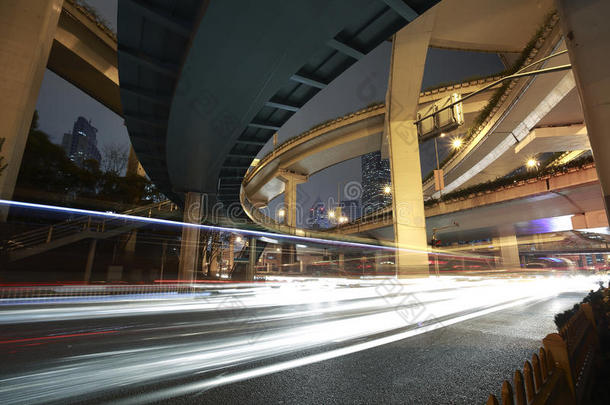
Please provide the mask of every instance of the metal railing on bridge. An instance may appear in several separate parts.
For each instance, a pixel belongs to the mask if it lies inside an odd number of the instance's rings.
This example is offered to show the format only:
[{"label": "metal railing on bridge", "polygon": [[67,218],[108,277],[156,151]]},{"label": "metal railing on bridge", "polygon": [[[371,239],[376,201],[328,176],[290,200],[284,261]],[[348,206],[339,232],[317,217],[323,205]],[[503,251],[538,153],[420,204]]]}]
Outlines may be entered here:
[{"label": "metal railing on bridge", "polygon": [[102,217],[91,215],[86,215],[21,233],[7,239],[0,248],[1,252],[7,255],[9,260],[15,260],[23,258],[87,238],[105,238],[115,236],[144,225],[144,222],[132,221],[124,215],[146,217],[152,217],[175,212],[180,209],[168,199],[160,202],[135,208],[122,212],[116,217]]}]

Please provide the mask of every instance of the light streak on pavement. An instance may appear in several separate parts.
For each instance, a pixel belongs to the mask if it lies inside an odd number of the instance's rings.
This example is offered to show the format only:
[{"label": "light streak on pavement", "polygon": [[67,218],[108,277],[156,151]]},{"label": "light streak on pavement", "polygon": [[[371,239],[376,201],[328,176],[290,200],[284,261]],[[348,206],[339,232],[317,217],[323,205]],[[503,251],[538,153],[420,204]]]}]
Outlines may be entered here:
[{"label": "light streak on pavement", "polygon": [[[594,277],[558,277],[488,278],[444,277],[439,279],[409,280],[311,280],[298,282],[214,287],[207,288],[205,294],[156,296],[154,300],[96,301],[77,302],[76,298],[63,304],[45,305],[13,305],[0,307],[0,322],[3,328],[0,351],[7,360],[0,376],[0,403],[47,403],[91,399],[120,390],[143,389],[146,394],[127,398],[129,403],[143,403],[161,400],[337,357],[389,343],[524,303],[547,299],[563,292],[585,292],[596,287]],[[188,383],[170,384],[181,378],[191,378]],[[151,384],[168,383],[158,390]],[[202,377],[193,382],[194,375]]]}]

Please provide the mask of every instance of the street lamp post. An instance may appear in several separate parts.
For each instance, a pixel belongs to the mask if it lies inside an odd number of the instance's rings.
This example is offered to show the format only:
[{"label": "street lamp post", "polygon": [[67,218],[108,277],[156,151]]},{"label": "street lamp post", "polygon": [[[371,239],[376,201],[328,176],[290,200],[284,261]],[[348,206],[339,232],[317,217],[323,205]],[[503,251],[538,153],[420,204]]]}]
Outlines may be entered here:
[{"label": "street lamp post", "polygon": [[[440,164],[439,159],[438,148],[437,137],[435,137],[434,140],[435,153],[436,161],[435,182],[437,189],[438,187],[439,195],[439,199],[442,195],[442,189],[444,188],[441,179],[442,181],[442,174],[440,170]],[[444,137],[446,133],[441,133],[440,137]]]}]

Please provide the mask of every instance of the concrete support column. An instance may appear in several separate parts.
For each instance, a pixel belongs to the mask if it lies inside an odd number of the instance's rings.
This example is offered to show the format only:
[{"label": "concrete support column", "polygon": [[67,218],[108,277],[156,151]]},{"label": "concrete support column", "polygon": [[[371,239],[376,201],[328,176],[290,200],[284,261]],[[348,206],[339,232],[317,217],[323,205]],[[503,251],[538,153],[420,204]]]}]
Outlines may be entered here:
[{"label": "concrete support column", "polygon": [[212,237],[211,241],[209,265],[208,270],[208,277],[218,277],[215,275],[219,273],[219,259],[221,256],[220,251],[221,253],[220,246],[221,246],[220,239],[220,234],[217,232],[215,232]]},{"label": "concrete support column", "polygon": [[[180,257],[178,278],[181,280],[193,280],[198,262],[200,231],[199,227],[183,225],[182,235]],[[187,224],[200,224],[202,219],[202,212],[203,206],[201,193],[187,192],[185,201],[183,222]]]},{"label": "concrete support column", "polygon": [[234,253],[235,239],[235,235],[231,234],[229,237],[228,256],[228,268],[230,272],[233,267],[234,263]]},{"label": "concrete support column", "polygon": [[607,20],[610,15],[610,2],[606,0],[556,0],[556,7],[560,16],[560,21],[566,42],[569,56],[584,114],[588,135],[595,160],[597,173],[605,200],[606,213],[610,218],[610,73],[608,67],[610,60],[610,25]]},{"label": "concrete support column", "polygon": [[125,252],[129,254],[135,254],[137,239],[138,230],[134,228],[127,236],[127,240],[125,246]]},{"label": "concrete support column", "polygon": [[[0,138],[6,138],[0,154],[5,157],[4,161],[8,166],[0,176],[0,199],[11,199],[17,179],[26,142],[41,84],[45,71],[62,7],[63,0],[1,0],[0,5],[0,84]],[[1,208],[0,213],[0,221],[6,220],[7,208]]]},{"label": "concrete support column", "polygon": [[517,237],[514,233],[508,233],[502,234],[499,237],[493,238],[492,243],[500,248],[500,253],[499,260],[503,269],[509,270],[518,270],[521,268]]},{"label": "concrete support column", "polygon": [[[136,273],[135,266],[136,268],[136,257],[135,253],[137,240],[137,229],[134,229],[129,233],[124,236],[125,243],[124,248],[122,252],[122,261],[124,265],[131,277]],[[135,281],[140,281],[138,280],[132,280]]]},{"label": "concrete support column", "polygon": [[339,253],[338,256],[338,264],[340,272],[345,270],[345,254],[343,253]]},{"label": "concrete support column", "polygon": [[387,256],[391,253],[383,250],[376,250],[374,254],[375,272],[375,274],[379,274],[383,272],[382,265],[381,263],[385,261],[389,261]]},{"label": "concrete support column", "polygon": [[250,238],[249,250],[250,248],[249,257],[249,264],[247,270],[246,277],[246,281],[254,281],[254,275],[256,271],[256,264],[257,260],[256,253],[256,247],[257,241],[255,237]]},{"label": "concrete support column", "polygon": [[279,179],[285,184],[284,193],[285,217],[285,225],[295,229],[298,223],[296,222],[298,206],[297,201],[297,185],[307,181],[307,177],[308,176],[283,170],[280,172]]},{"label": "concrete support column", "polygon": [[392,181],[393,224],[396,246],[418,252],[399,250],[396,255],[397,277],[428,277],[428,262],[422,182],[417,131],[415,123],[427,52],[436,17],[436,9],[433,8],[403,29],[394,36],[390,69],[390,76],[386,103],[387,109],[386,117]]},{"label": "concrete support column", "polygon": [[85,283],[89,283],[91,278],[92,271],[95,257],[97,241],[97,239],[92,239],[90,243],[90,245],[87,259],[85,271],[84,280]]},{"label": "concrete support column", "polygon": [[282,266],[281,271],[294,271],[292,264],[296,263],[296,250],[295,245],[291,243],[286,242],[281,244],[281,264]]},{"label": "concrete support column", "polygon": [[159,276],[160,280],[163,280],[163,276],[164,272],[166,259],[167,253],[167,240],[163,240],[162,245],[161,261],[160,266],[160,272]]}]

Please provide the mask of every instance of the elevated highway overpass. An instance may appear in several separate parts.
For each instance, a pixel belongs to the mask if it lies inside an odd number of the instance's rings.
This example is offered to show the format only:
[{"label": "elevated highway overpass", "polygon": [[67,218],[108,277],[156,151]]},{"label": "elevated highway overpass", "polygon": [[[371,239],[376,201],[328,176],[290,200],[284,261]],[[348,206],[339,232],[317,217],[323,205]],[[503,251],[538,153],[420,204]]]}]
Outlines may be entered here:
[{"label": "elevated highway overpass", "polygon": [[[566,152],[555,164],[564,164],[590,149],[583,115],[575,88],[572,73],[568,71],[515,79],[507,88],[481,125],[473,131],[468,143],[445,163],[447,192],[502,177],[523,166],[528,159],[547,152]],[[278,229],[274,219],[252,213],[258,207],[263,209],[270,200],[283,193],[288,213],[285,223],[289,228],[295,226],[294,187],[290,183],[306,181],[307,177],[332,165],[368,152],[382,149],[387,116],[384,105],[379,105],[328,122],[282,144],[259,161],[247,174],[242,185],[242,202],[247,211],[256,221],[265,223],[270,229]],[[447,201],[425,211],[428,237],[432,230],[448,223],[448,216],[458,212],[511,200],[520,200],[522,205],[511,208],[520,219],[488,210],[478,210],[458,215],[471,226],[469,234],[463,225],[458,232],[463,237],[477,238],[476,232],[493,234],[499,226],[555,216],[570,215],[603,210],[603,203],[597,177],[583,188],[578,178],[567,186],[560,186],[555,183],[558,178],[552,177],[547,181],[539,181],[536,186],[520,187],[510,191],[495,192],[484,197],[485,202],[468,206]],[[545,62],[551,67],[569,64],[555,16],[551,16],[540,31],[533,44],[524,55],[523,66],[553,54],[560,55]],[[342,233],[393,240],[393,224],[392,209],[386,209],[354,224],[346,224],[334,229]],[[475,119],[497,89],[487,91],[463,103],[466,114],[465,126],[448,135],[467,137],[463,128],[472,128]],[[432,94],[420,94],[420,109],[454,91],[466,96],[494,79],[487,79],[475,84],[463,84],[450,88],[439,89]],[[568,195],[583,193],[582,200],[591,202],[579,207],[566,203],[567,199],[556,194],[565,188]],[[439,193],[433,191],[433,180],[424,181],[424,189],[428,195],[438,198]],[[553,206],[542,211],[535,204],[528,208],[533,199]],[[587,170],[588,175],[595,175],[595,168]],[[544,198],[539,195],[545,193],[551,193]],[[502,205],[497,209],[508,208]]]},{"label": "elevated highway overpass", "polygon": [[[500,53],[508,65],[517,61],[521,66],[563,49],[561,33],[589,29],[564,3],[569,0],[502,1],[458,0],[400,0],[307,2],[289,5],[279,0],[253,5],[234,2],[124,0],[119,3],[118,43],[92,20],[82,17],[71,2],[34,0],[24,7],[22,2],[10,0],[3,4],[7,40],[2,57],[13,62],[1,71],[10,100],[4,108],[4,153],[12,163],[0,180],[3,198],[10,199],[38,89],[47,65],[124,117],[137,156],[152,179],[172,200],[186,205],[186,221],[197,222],[201,216],[193,207],[202,207],[202,194],[231,208],[239,208],[243,177],[261,148],[292,115],[356,61],[393,34],[387,110],[381,132],[379,118],[370,117],[373,128],[360,123],[361,136],[353,137],[354,148],[344,156],[354,155],[356,149],[379,148],[392,160],[394,202],[415,207],[407,218],[393,218],[397,244],[413,238],[421,245],[425,231],[422,194],[437,196],[428,180],[420,193],[418,149],[413,146],[415,112],[421,101],[419,92],[427,50],[429,46]],[[595,59],[574,50],[573,37],[569,35],[565,46],[572,62],[578,56],[582,69],[573,73],[554,73],[541,78],[516,80],[493,102],[488,115],[459,152],[444,165],[447,191],[493,178],[520,159],[510,154],[515,143],[524,142],[517,153],[529,154],[538,148],[554,148],[552,139],[582,135],[585,110],[596,111],[595,128],[603,132],[599,117],[599,91],[593,90],[580,115],[574,101],[584,100],[585,72],[595,71],[588,61]],[[270,165],[259,186],[252,182],[253,204],[258,204],[282,188],[278,182],[265,186],[275,170]],[[328,153],[317,162],[312,153],[300,168],[313,171],[332,162]],[[536,32],[556,3],[563,17],[561,29],[554,15]],[[121,87],[119,103],[116,98],[115,51],[117,55]],[[544,121],[550,115],[566,118],[565,112],[577,112],[556,130],[557,119]],[[565,54],[544,63],[548,66],[566,64]],[[91,70],[83,76],[78,75],[87,69],[61,70],[69,62]],[[184,268],[192,267],[191,254],[185,251]],[[318,146],[320,151],[342,138],[339,130],[330,144]],[[283,170],[282,176],[303,175],[295,170]],[[591,142],[592,149],[602,151],[599,142]],[[295,156],[287,165],[299,169]],[[604,87],[597,74],[593,83]],[[290,181],[295,190],[299,177]],[[586,45],[586,52],[600,52]],[[374,133],[381,134],[381,140],[374,140]],[[527,45],[535,33],[536,42]],[[478,109],[486,105],[482,98]],[[587,147],[584,143],[569,147]]]},{"label": "elevated highway overpass", "polygon": [[[242,202],[245,198],[256,205],[264,206],[274,198],[288,190],[287,186],[291,174],[296,175],[304,181],[310,176],[336,164],[367,153],[382,150],[386,121],[386,104],[377,104],[317,126],[279,145],[257,162],[245,176],[242,185]],[[467,95],[479,90],[485,85],[499,79],[495,76],[456,84],[422,92],[420,96],[420,108],[425,109],[436,101],[445,99],[454,94]],[[469,99],[463,105],[465,124],[470,125],[478,113],[489,100],[493,90],[489,89]],[[290,221],[293,227],[295,221]]]},{"label": "elevated highway overpass", "polygon": [[52,71],[86,93],[117,114],[122,116],[122,111],[120,98],[116,35],[101,23],[87,10],[73,0],[64,0],[48,61],[47,67]]},{"label": "elevated highway overpass", "polygon": [[[562,227],[570,226],[574,229],[607,227],[608,223],[603,214],[604,203],[594,164],[587,164],[580,168],[574,168],[562,173],[524,180],[511,185],[484,192],[474,192],[469,195],[436,203],[426,207],[426,225],[430,239],[434,228],[442,228],[457,221],[459,226],[442,230],[437,233],[443,241],[452,242],[483,239],[496,236],[508,226],[514,226],[516,234],[531,234],[549,232]],[[356,221],[331,228],[329,232],[388,240],[392,240],[392,208],[388,207],[363,217]],[[584,216],[589,219],[589,223],[583,222]]]},{"label": "elevated highway overpass", "polygon": [[[187,208],[200,206],[202,195],[232,207],[263,204],[287,185],[295,197],[297,184],[310,174],[332,163],[331,148],[341,148],[341,160],[378,147],[389,155],[392,163],[394,202],[415,207],[407,217],[393,219],[397,244],[425,245],[425,222],[419,178],[419,151],[412,147],[415,130],[413,126],[427,49],[431,46],[497,52],[522,67],[563,49],[556,15],[549,16],[554,3],[550,0],[507,2],[493,2],[468,1],[425,2],[383,1],[347,5],[340,1],[286,7],[283,2],[271,2],[264,6],[237,8],[231,2],[211,3],[204,9],[200,1],[185,2],[175,9],[162,2],[148,8],[135,1],[123,2],[119,11],[119,61],[122,85],[146,90],[149,98],[122,91],[124,113],[135,150],[146,171],[170,198],[183,202]],[[354,133],[349,143],[340,140],[346,136],[342,129],[326,137],[329,143],[298,142],[303,148],[320,151],[301,160],[297,148],[284,154],[285,162],[276,161],[254,172],[261,175],[255,180],[247,175],[252,201],[240,197],[244,176],[263,145],[301,107],[342,72],[394,32],[386,118],[370,117],[371,127],[353,122]],[[490,111],[446,171],[448,190],[465,185],[481,172],[512,145],[510,138],[520,142],[534,126],[525,111],[534,107],[536,119],[548,114],[571,89],[569,73],[550,74],[547,80],[524,78],[516,80],[489,106]],[[541,66],[567,66],[564,54],[544,62]],[[309,22],[314,19],[321,24],[314,30]],[[198,215],[184,219],[198,221]],[[412,260],[423,263],[423,256]],[[554,98],[553,89],[562,97]]]},{"label": "elevated highway overpass", "polygon": [[[117,55],[117,41],[115,35],[87,10],[72,0],[30,0],[26,1],[6,0],[0,6],[0,36],[4,39],[0,51],[0,58],[3,62],[0,71],[2,95],[0,138],[4,140],[1,153],[7,166],[0,177],[0,198],[10,200],[15,186],[28,133],[45,70],[48,68],[116,113],[122,116]],[[6,218],[7,211],[5,207],[0,212],[0,222]]]},{"label": "elevated highway overpass", "polygon": [[[197,192],[215,197],[226,205],[238,204],[240,183],[253,158],[280,127],[309,100],[345,70],[373,48],[435,5],[436,1],[381,0],[360,4],[335,1],[287,9],[283,2],[273,2],[252,9],[228,2],[201,7],[204,2],[193,0],[174,7],[167,1],[144,8],[142,2],[131,0],[120,3],[119,12],[119,61],[122,87],[138,88],[149,97],[122,91],[126,122],[138,157],[151,178],[173,199],[184,200],[184,193]],[[493,51],[502,54],[508,63],[516,58],[551,8],[552,0],[520,1],[508,5],[501,1],[487,2],[483,10],[477,1],[465,2],[445,1],[437,7],[438,21],[428,45],[458,49]],[[498,30],[499,26],[516,26],[517,20],[520,30]],[[321,29],[312,29],[311,19],[318,19]],[[462,23],[459,27],[451,23],[457,15]],[[467,26],[477,26],[477,31],[463,29]],[[218,38],[216,43],[205,38]]]},{"label": "elevated highway overpass", "polygon": [[121,91],[126,121],[135,151],[146,171],[160,188],[172,199],[183,201],[187,192],[202,193],[227,205],[239,205],[239,185],[252,160],[276,131],[309,100],[360,58],[436,3],[436,0],[321,1],[292,3],[273,1],[258,4],[235,1],[209,2],[193,0],[184,2],[160,1],[147,7],[140,0],[119,3],[119,61],[121,86],[137,87],[153,97],[146,97]]}]

